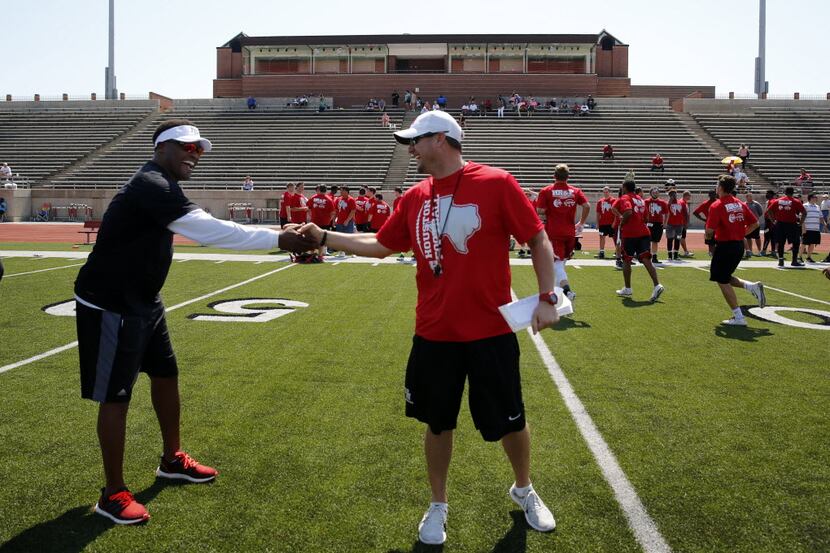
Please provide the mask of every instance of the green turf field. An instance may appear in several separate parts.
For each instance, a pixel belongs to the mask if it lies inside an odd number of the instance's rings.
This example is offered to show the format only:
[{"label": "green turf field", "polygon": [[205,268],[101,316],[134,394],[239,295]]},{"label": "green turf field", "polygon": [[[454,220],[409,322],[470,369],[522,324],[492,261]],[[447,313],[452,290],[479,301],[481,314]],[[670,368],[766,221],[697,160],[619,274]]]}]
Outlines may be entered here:
[{"label": "green turf field", "polygon": [[[451,470],[448,540],[443,549],[418,545],[416,528],[430,497],[422,458],[422,425],[403,416],[403,378],[414,322],[414,269],[409,265],[330,264],[292,267],[173,310],[167,315],[181,370],[183,446],[196,458],[221,470],[220,478],[211,485],[165,485],[154,479],[161,443],[145,376],[136,385],[128,427],[125,475],[138,500],[146,504],[153,518],[142,527],[117,527],[90,513],[103,480],[95,430],[96,405],[80,399],[76,348],[0,373],[0,551],[37,551],[510,552],[622,552],[642,550],[528,334],[520,333],[525,401],[533,435],[533,482],[558,519],[556,532],[543,535],[528,529],[521,513],[506,495],[513,477],[500,446],[482,442],[463,406]],[[830,550],[830,362],[830,331],[804,329],[750,317],[746,330],[718,325],[731,314],[706,272],[689,268],[660,270],[667,291],[656,305],[646,303],[651,287],[642,269],[634,269],[634,299],[615,298],[623,276],[609,267],[586,267],[568,271],[577,294],[575,315],[542,335],[667,543],[677,552],[817,552]],[[71,299],[78,259],[5,258],[6,277],[0,284],[0,368],[75,341],[74,319],[46,314],[42,307]],[[173,264],[163,295],[168,308],[284,267],[281,263],[187,261]],[[815,271],[748,269],[737,274],[804,297],[768,289],[768,304],[830,311],[830,283]],[[188,315],[215,313],[208,303],[245,298],[282,298],[308,303],[285,316],[263,323],[196,321]],[[514,288],[519,296],[533,294],[536,280],[530,267],[514,267]],[[821,318],[796,312],[789,318],[819,325]],[[739,301],[749,309],[755,304],[748,292],[738,291]]]}]

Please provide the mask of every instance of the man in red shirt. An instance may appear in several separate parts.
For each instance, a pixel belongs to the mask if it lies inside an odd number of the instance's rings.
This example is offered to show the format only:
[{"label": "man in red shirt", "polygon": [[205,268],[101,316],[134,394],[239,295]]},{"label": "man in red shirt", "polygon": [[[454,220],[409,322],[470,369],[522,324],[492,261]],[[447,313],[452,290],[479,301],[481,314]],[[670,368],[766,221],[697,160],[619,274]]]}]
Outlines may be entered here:
[{"label": "man in red shirt", "polygon": [[[324,230],[333,230],[332,222],[336,214],[335,206],[328,194],[326,185],[322,184],[317,187],[317,193],[308,199],[308,205],[310,212],[310,221]],[[318,257],[322,260],[323,256],[327,255],[327,250],[325,246],[318,247]]]},{"label": "man in red shirt", "polygon": [[669,260],[679,261],[679,253],[681,245],[681,241],[688,219],[688,207],[686,203],[683,199],[678,199],[676,190],[669,191],[668,216],[666,229],[667,245]]},{"label": "man in red shirt", "polygon": [[764,285],[760,282],[751,283],[732,276],[743,257],[745,236],[758,227],[758,219],[748,206],[733,195],[737,182],[732,175],[721,175],[718,181],[717,192],[719,199],[714,201],[709,208],[705,230],[706,238],[716,242],[710,268],[710,280],[718,283],[722,293],[733,314],[730,319],[723,321],[724,325],[739,326],[747,326],[742,310],[738,305],[734,288],[745,288],[757,298],[760,308],[765,306]]},{"label": "man in red shirt", "polygon": [[667,224],[669,207],[667,202],[659,197],[659,188],[653,187],[650,191],[650,197],[645,200],[647,217],[647,227],[650,229],[651,241],[652,263],[659,263],[657,254],[659,248],[659,244],[662,239],[664,228]]},{"label": "man in red shirt", "polygon": [[646,211],[645,201],[635,194],[636,183],[632,180],[625,180],[623,184],[623,195],[614,203],[613,212],[620,218],[619,231],[622,243],[624,287],[617,291],[617,295],[630,298],[632,294],[631,281],[631,261],[635,256],[641,262],[648,272],[654,285],[650,301],[655,303],[664,291],[664,288],[659,282],[656,270],[651,261],[650,238],[650,232],[645,223]]},{"label": "man in red shirt", "polygon": [[366,188],[361,187],[358,193],[358,197],[354,200],[355,206],[355,224],[357,232],[369,232],[368,217],[368,213],[371,206],[371,198],[365,194],[367,194]]},{"label": "man in red shirt", "polygon": [[[554,271],[555,281],[572,302],[576,295],[570,288],[564,264],[572,257],[576,241],[576,236],[581,235],[584,224],[590,212],[590,206],[586,197],[580,189],[568,184],[569,170],[567,164],[559,164],[555,167],[554,174],[555,182],[541,190],[536,201],[536,210],[546,215],[545,229],[554,251]],[[579,222],[574,225],[577,206],[581,207]]]},{"label": "man in red shirt", "polygon": [[340,196],[335,204],[336,210],[335,228],[337,232],[348,233],[354,233],[354,220],[356,209],[355,200],[351,197],[349,188],[344,186],[339,188]]},{"label": "man in red shirt", "polygon": [[598,259],[605,259],[605,245],[606,237],[610,237],[612,242],[614,242],[615,232],[613,228],[614,219],[615,217],[612,210],[615,199],[612,197],[609,186],[603,187],[603,197],[598,200],[596,204],[596,209],[597,223],[599,234],[599,246]]},{"label": "man in red shirt", "polygon": [[371,231],[376,233],[380,230],[391,214],[392,210],[390,206],[384,200],[382,194],[375,194],[375,201],[369,211],[369,222]]},{"label": "man in red shirt", "polygon": [[294,224],[305,224],[307,221],[309,208],[307,206],[307,199],[304,193],[304,183],[300,181],[295,188],[295,192],[289,200],[289,202],[287,210],[289,221]]},{"label": "man in red shirt", "polygon": [[651,171],[657,171],[664,172],[664,161],[661,155],[658,152],[652,159]]},{"label": "man in red shirt", "polygon": [[610,144],[606,144],[603,148],[603,160],[610,159],[614,159],[614,152],[613,148]]},{"label": "man in red shirt", "polygon": [[398,187],[394,188],[394,198],[392,206],[393,211],[397,210],[401,199],[403,195],[403,190],[401,187]]},{"label": "man in red shirt", "polygon": [[295,192],[295,183],[287,183],[286,190],[283,194],[280,204],[280,211],[279,215],[280,219],[280,226],[284,227],[289,221],[287,209]]},{"label": "man in red shirt", "polygon": [[778,267],[784,267],[784,254],[786,243],[789,242],[793,247],[793,256],[791,266],[796,267],[805,266],[798,259],[801,235],[801,222],[805,213],[805,209],[801,201],[793,197],[794,187],[785,187],[785,196],[770,201],[767,214],[775,226],[776,238],[778,250]]},{"label": "man in red shirt", "polygon": [[382,257],[413,249],[417,260],[416,282],[418,290],[415,332],[405,380],[406,415],[427,424],[424,447],[433,500],[419,525],[419,540],[432,545],[446,541],[447,481],[454,432],[465,383],[469,377],[469,404],[475,424],[486,441],[500,441],[512,465],[516,481],[508,493],[522,508],[531,527],[544,532],[555,528],[555,520],[530,483],[530,438],[521,397],[518,342],[497,309],[511,300],[511,291],[508,243],[511,235],[530,244],[541,298],[534,311],[532,327],[534,332],[556,323],[552,249],[537,214],[514,178],[506,171],[463,160],[461,150],[463,132],[453,117],[441,110],[422,113],[408,129],[394,133],[397,141],[409,145],[409,153],[418,160],[418,172],[432,175],[407,191],[398,207],[377,234],[326,233],[309,224],[300,233],[363,256]]},{"label": "man in red shirt", "polygon": [[[717,192],[711,189],[708,193],[708,200],[704,201],[694,209],[693,214],[696,218],[704,222],[706,221],[710,207],[717,198]],[[714,247],[715,244],[713,239],[704,238],[706,239],[704,241],[708,248],[709,257],[713,255]]]}]

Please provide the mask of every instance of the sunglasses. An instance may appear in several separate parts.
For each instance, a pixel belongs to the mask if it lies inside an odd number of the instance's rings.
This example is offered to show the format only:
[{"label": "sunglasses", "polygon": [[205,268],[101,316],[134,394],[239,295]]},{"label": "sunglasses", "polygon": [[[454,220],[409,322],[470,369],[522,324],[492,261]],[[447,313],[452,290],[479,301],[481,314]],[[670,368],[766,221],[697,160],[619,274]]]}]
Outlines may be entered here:
[{"label": "sunglasses", "polygon": [[410,139],[410,145],[416,145],[421,139],[434,136],[441,133],[435,132],[429,132],[424,134],[414,137]]},{"label": "sunglasses", "polygon": [[194,153],[200,156],[203,154],[204,150],[200,144],[196,143],[188,143],[176,141],[173,141],[186,152],[190,154]]}]

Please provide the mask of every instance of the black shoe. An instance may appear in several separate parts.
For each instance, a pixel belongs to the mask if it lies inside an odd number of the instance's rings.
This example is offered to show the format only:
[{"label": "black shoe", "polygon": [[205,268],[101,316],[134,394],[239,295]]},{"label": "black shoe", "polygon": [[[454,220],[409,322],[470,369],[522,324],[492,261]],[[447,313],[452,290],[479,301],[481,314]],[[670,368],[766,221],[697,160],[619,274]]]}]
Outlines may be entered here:
[{"label": "black shoe", "polygon": [[600,259],[605,259],[605,253],[604,251],[600,251],[597,257]]},{"label": "black shoe", "polygon": [[796,260],[791,263],[792,268],[793,267],[803,267],[804,265],[805,264],[800,261]]},{"label": "black shoe", "polygon": [[784,267],[784,261],[783,259],[779,259],[778,262],[778,266],[779,268]]},{"label": "black shoe", "polygon": [[809,263],[816,263],[811,257],[807,257],[806,261]]}]

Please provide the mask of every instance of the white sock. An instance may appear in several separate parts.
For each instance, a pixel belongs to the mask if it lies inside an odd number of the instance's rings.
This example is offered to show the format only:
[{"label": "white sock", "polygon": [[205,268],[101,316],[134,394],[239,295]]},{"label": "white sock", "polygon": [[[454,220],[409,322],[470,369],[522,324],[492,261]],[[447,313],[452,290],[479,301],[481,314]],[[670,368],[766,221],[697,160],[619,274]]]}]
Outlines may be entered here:
[{"label": "white sock", "polygon": [[518,487],[514,485],[514,494],[515,494],[520,497],[524,497],[533,489],[532,484],[527,485],[529,486],[523,487]]},{"label": "white sock", "polygon": [[756,284],[745,281],[743,283],[743,288],[746,290],[751,291],[755,285]]},{"label": "white sock", "polygon": [[745,318],[740,307],[738,307],[732,310],[734,318],[737,319],[741,319]]}]

